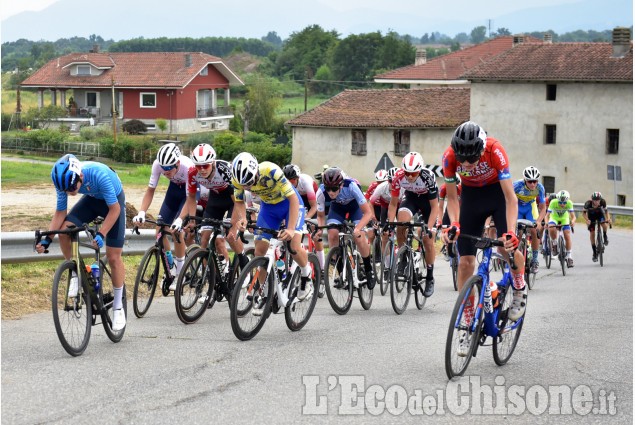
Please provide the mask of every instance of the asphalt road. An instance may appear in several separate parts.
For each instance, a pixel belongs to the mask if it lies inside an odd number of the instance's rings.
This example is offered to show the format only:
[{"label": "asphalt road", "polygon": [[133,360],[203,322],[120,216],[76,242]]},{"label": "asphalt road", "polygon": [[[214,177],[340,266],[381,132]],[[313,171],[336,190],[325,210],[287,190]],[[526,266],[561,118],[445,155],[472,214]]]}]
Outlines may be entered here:
[{"label": "asphalt road", "polygon": [[370,311],[363,311],[357,299],[347,316],[337,316],[325,298],[320,300],[308,325],[297,334],[287,330],[283,315],[272,316],[255,340],[240,342],[232,334],[227,303],[217,304],[197,323],[186,327],[176,317],[172,297],[153,304],[146,318],[137,319],[130,313],[126,335],[120,344],[110,343],[100,326],[94,327],[89,347],[80,358],[69,357],[58,342],[50,312],[2,322],[2,424],[105,423],[134,424],[296,422],[383,423],[421,422],[428,419],[441,423],[471,422],[548,423],[633,423],[633,240],[631,231],[612,230],[604,268],[592,262],[587,232],[580,227],[574,236],[576,265],[564,278],[556,267],[546,270],[542,264],[536,286],[529,294],[526,323],[517,349],[507,366],[497,367],[493,361],[490,347],[481,347],[462,381],[448,383],[444,369],[444,347],[451,309],[456,298],[447,264],[439,257],[436,262],[437,288],[422,312],[417,310],[412,299],[405,314],[396,316],[387,297],[376,296]]}]

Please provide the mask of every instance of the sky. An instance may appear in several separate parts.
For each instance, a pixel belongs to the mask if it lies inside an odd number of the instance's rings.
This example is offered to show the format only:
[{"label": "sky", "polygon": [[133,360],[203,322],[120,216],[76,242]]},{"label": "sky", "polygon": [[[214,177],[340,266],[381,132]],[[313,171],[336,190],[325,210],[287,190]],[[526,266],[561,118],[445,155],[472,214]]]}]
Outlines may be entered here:
[{"label": "sky", "polygon": [[4,0],[0,6],[1,20],[17,14],[21,12],[28,11],[39,11],[56,2],[58,0]]}]

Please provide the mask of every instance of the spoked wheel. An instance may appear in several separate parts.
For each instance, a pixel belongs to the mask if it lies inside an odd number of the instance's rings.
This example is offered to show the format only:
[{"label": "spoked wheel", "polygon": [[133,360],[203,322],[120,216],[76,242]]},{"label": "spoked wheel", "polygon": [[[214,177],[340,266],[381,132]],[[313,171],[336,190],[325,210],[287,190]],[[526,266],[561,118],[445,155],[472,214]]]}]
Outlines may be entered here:
[{"label": "spoked wheel", "polygon": [[342,315],[346,314],[350,309],[352,302],[353,294],[352,271],[348,263],[344,266],[341,247],[335,247],[330,250],[325,263],[325,276],[324,281],[327,297],[331,306],[336,313]]},{"label": "spoked wheel", "polygon": [[[407,246],[402,246],[398,251],[395,259],[396,269],[393,271],[390,288],[392,306],[396,314],[401,314],[406,310],[412,289],[412,281],[414,272],[414,268],[411,259],[411,253]],[[403,274],[399,274],[399,270],[403,270]]]},{"label": "spoked wheel", "polygon": [[528,274],[526,278],[528,280],[526,280],[528,287],[529,290],[532,290],[534,286],[536,281],[537,273],[528,272]]},{"label": "spoked wheel", "polygon": [[138,268],[133,291],[133,310],[136,317],[141,318],[146,314],[152,302],[156,289],[158,281],[160,261],[159,260],[159,248],[155,246],[151,246],[145,253]]},{"label": "spoked wheel", "polygon": [[414,290],[414,295],[416,306],[419,310],[423,309],[427,300],[427,299],[423,294],[425,287],[426,283],[425,279],[422,279]]},{"label": "spoked wheel", "polygon": [[201,246],[197,243],[193,243],[187,247],[186,250],[185,254],[186,258],[191,255],[191,254],[199,249],[201,249]]},{"label": "spoked wheel", "polygon": [[[294,297],[291,304],[285,308],[285,320],[289,329],[293,331],[298,331],[304,327],[310,318],[314,310],[317,300],[317,293],[320,280],[320,271],[319,260],[315,254],[309,252],[308,257],[308,261],[312,271],[310,276],[310,280],[306,283],[307,287],[311,285],[312,289],[310,294],[304,300],[300,301]],[[301,283],[301,277],[300,268],[298,267],[295,272],[290,284],[289,294],[296,295]]]},{"label": "spoked wheel", "polygon": [[596,250],[600,264],[601,267],[603,267],[603,261],[604,243],[603,236],[601,232],[601,226],[597,226],[596,233]]},{"label": "spoked wheel", "polygon": [[456,376],[462,376],[465,372],[475,352],[479,340],[483,319],[483,309],[479,317],[475,317],[476,308],[480,299],[481,291],[483,287],[481,276],[472,276],[464,285],[455,304],[451,318],[446,341],[445,358],[445,367],[448,378],[451,379]]},{"label": "spoked wheel", "polygon": [[186,259],[184,263],[183,268],[179,274],[174,295],[177,315],[182,322],[186,324],[190,324],[195,322],[200,319],[207,309],[208,304],[215,302],[213,291],[215,282],[215,271],[213,265],[207,266],[208,251],[202,249],[192,253]]},{"label": "spoked wheel", "polygon": [[261,329],[270,313],[274,292],[274,275],[267,273],[269,259],[265,257],[256,257],[251,260],[240,274],[233,291],[230,301],[230,315],[232,330],[237,338],[244,341],[253,338]]},{"label": "spoked wheel", "polygon": [[498,316],[498,321],[497,325],[500,330],[498,336],[494,338],[493,345],[493,355],[495,363],[500,366],[506,364],[512,355],[518,342],[524,322],[525,313],[519,320],[515,322],[508,318],[508,313],[512,303],[512,291],[510,284],[503,299],[499,294],[500,310]]},{"label": "spoked wheel", "polygon": [[391,281],[392,267],[394,258],[394,246],[392,241],[388,240],[384,249],[381,262],[379,275],[376,275],[380,286],[380,292],[383,297],[386,294]]},{"label": "spoked wheel", "polygon": [[[458,292],[458,258],[455,252],[455,256],[450,259],[450,264],[453,281],[454,290]],[[496,262],[491,262],[494,263]]]},{"label": "spoked wheel", "polygon": [[371,247],[371,261],[374,275],[377,283],[379,282],[379,278],[381,271],[381,266],[383,262],[383,259],[381,247],[381,234],[376,234],[373,243]]},{"label": "spoked wheel", "polygon": [[[112,331],[112,325],[114,318],[114,311],[113,307],[114,299],[114,288],[110,271],[106,266],[103,260],[100,260],[101,266],[101,284],[99,292],[103,305],[103,309],[101,313],[103,327],[109,339],[113,342],[117,343],[123,338],[126,327],[125,327],[119,331]],[[127,290],[124,284],[122,295],[122,307],[127,320]]]},{"label": "spoked wheel", "polygon": [[58,267],[54,276],[52,291],[52,306],[53,318],[57,335],[64,349],[72,356],[79,356],[85,351],[90,338],[92,322],[92,311],[90,298],[87,287],[81,283],[81,276],[77,277],[79,286],[77,296],[73,297],[68,297],[69,286],[72,272],[78,269],[73,261],[66,261]]},{"label": "spoked wheel", "polygon": [[562,270],[563,276],[566,276],[566,267],[567,269],[566,261],[567,263],[566,256],[566,247],[563,238],[559,238],[558,241],[558,247],[559,251],[558,255]]},{"label": "spoked wheel", "polygon": [[[365,310],[369,310],[372,304],[374,288],[372,290],[368,288],[367,283],[360,283],[358,289],[357,287],[358,296],[360,303]],[[361,276],[362,272],[361,271],[364,267],[362,257],[358,253],[356,261],[357,262],[358,278],[362,279],[367,279],[367,276]],[[374,276],[377,276],[376,272]]]},{"label": "spoked wheel", "polygon": [[[232,260],[231,275],[232,276],[228,276],[228,291],[230,297],[233,292],[234,285],[243,269],[241,268],[238,259],[234,254],[234,259]],[[247,258],[249,262],[254,258],[255,254],[255,248],[249,248],[244,250],[244,254]],[[244,265],[246,266],[248,263]]]},{"label": "spoked wheel", "polygon": [[[544,254],[543,254],[545,261],[545,265],[547,269],[550,269],[552,259],[551,256],[551,243],[550,238],[546,237],[543,241],[543,246]],[[547,232],[546,228],[543,232]]]}]

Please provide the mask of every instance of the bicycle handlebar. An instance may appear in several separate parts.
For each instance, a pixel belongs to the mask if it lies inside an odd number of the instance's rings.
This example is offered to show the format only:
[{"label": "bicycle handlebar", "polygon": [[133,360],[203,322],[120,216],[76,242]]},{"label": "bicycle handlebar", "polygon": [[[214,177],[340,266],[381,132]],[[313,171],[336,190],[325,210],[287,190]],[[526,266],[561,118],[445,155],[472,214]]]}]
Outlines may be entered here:
[{"label": "bicycle handlebar", "polygon": [[[146,222],[150,223],[162,228],[168,227],[172,226],[168,223],[167,223],[160,219],[156,220],[148,219],[146,217],[145,222]],[[135,234],[140,235],[139,226],[135,225],[132,230],[132,234],[137,233]],[[172,234],[174,236],[177,243],[180,243],[180,237],[179,232],[176,232]]]},{"label": "bicycle handlebar", "polygon": [[[36,250],[36,246],[41,243],[42,239],[45,237],[53,235],[66,234],[70,235],[79,233],[85,230],[89,236],[94,239],[98,231],[97,225],[104,221],[100,216],[93,221],[94,225],[90,226],[89,224],[85,223],[81,226],[70,225],[66,230],[61,229],[45,231],[37,230],[35,232],[35,239],[33,247],[34,252]],[[44,253],[49,253],[49,250],[45,248]]]},{"label": "bicycle handlebar", "polygon": [[[270,235],[276,239],[278,239],[278,236],[281,230],[284,230],[283,226],[282,228],[277,230],[259,226],[257,224],[253,223],[248,223],[246,227],[250,228],[255,231],[258,231],[270,234]],[[292,254],[290,255],[295,255],[298,253],[292,249],[290,245],[289,241],[284,241],[286,245],[286,249]]]}]

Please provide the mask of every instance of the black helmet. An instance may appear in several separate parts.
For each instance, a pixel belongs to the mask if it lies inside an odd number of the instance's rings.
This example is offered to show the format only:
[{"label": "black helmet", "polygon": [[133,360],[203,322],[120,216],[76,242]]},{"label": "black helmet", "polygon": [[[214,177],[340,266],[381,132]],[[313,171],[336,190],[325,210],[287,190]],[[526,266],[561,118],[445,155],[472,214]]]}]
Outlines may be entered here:
[{"label": "black helmet", "polygon": [[451,141],[451,146],[455,153],[456,158],[459,162],[463,162],[468,158],[480,157],[484,149],[485,145],[486,133],[480,126],[473,122],[469,121],[460,125],[456,130]]},{"label": "black helmet", "polygon": [[301,172],[299,167],[297,165],[291,164],[287,164],[289,165],[284,166],[283,171],[284,174],[287,179],[293,179],[298,178]]},{"label": "black helmet", "polygon": [[331,167],[323,172],[323,177],[322,181],[325,186],[338,186],[343,182],[344,178],[342,174],[342,170],[337,167]]}]

